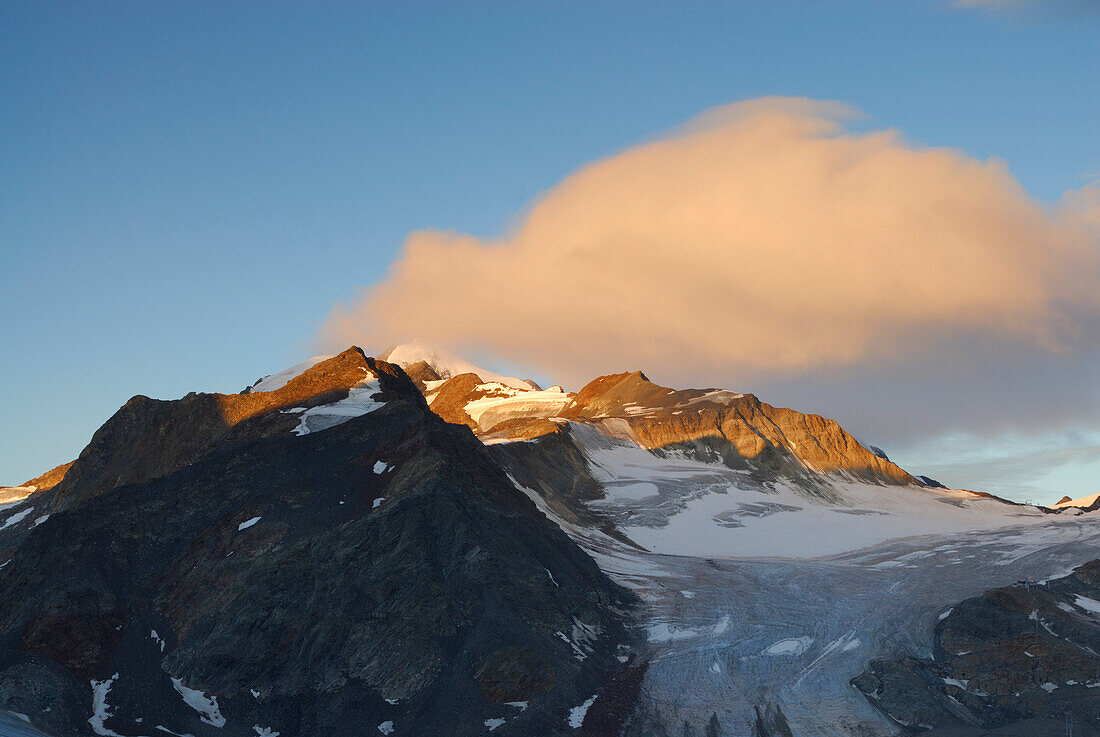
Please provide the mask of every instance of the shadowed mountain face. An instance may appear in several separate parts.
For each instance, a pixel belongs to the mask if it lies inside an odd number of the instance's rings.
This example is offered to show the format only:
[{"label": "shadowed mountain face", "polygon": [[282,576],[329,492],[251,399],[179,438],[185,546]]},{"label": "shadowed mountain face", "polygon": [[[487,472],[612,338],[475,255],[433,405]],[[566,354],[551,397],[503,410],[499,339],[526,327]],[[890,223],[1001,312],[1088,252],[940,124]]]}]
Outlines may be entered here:
[{"label": "shadowed mountain face", "polygon": [[59,486],[27,501],[36,511],[0,533],[0,709],[29,715],[35,726],[52,733],[239,735],[427,734],[482,735],[492,723],[504,734],[567,734],[570,710],[596,693],[620,670],[631,596],[604,577],[593,561],[518,491],[468,430],[439,420],[401,369],[351,350],[316,366],[272,392],[189,396],[172,403],[135,397],[104,425]]}]

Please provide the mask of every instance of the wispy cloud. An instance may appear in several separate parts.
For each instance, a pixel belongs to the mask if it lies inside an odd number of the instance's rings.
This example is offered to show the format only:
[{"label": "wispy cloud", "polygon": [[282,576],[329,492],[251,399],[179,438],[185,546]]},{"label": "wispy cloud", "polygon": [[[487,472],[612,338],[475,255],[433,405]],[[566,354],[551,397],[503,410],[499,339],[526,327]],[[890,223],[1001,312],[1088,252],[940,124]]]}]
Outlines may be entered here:
[{"label": "wispy cloud", "polygon": [[367,288],[359,299],[335,309],[321,331],[330,348],[353,342],[376,348],[415,336],[460,350],[483,350],[576,384],[600,373],[640,367],[673,384],[724,384],[834,415],[865,432],[890,436],[1018,422],[1056,422],[1097,410],[1095,371],[1100,364],[1100,198],[1091,187],[1069,195],[1061,208],[1047,208],[1030,198],[1001,161],[979,161],[959,151],[910,145],[896,130],[855,133],[844,124],[857,113],[838,103],[773,97],[730,105],[705,114],[669,135],[586,166],[544,194],[502,239],[484,240],[455,232],[415,231],[385,281]]}]

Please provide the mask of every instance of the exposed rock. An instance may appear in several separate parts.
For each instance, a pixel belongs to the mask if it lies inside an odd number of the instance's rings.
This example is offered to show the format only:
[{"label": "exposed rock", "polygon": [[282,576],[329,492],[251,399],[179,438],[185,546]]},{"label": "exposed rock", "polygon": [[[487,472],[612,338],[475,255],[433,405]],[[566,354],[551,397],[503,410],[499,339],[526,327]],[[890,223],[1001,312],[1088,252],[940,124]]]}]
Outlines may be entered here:
[{"label": "exposed rock", "polygon": [[410,365],[403,367],[405,372],[421,391],[425,390],[426,381],[438,381],[443,379],[431,365],[425,361],[421,360]]},{"label": "exposed rock", "polygon": [[1090,734],[1100,726],[1100,560],[1079,567],[1072,575],[1042,584],[1023,584],[994,590],[956,605],[935,627],[933,660],[877,661],[851,682],[878,707],[901,725],[914,729],[939,729],[935,734],[953,734],[964,729],[1005,730],[996,734],[1027,734],[1017,730],[1031,719],[1078,725],[1073,734]]},{"label": "exposed rock", "polygon": [[[176,402],[133,401],[107,423],[55,493],[67,492],[43,524],[0,532],[0,547],[11,557],[0,570],[0,708],[28,713],[40,729],[88,733],[95,687],[109,704],[105,727],[129,735],[140,718],[148,735],[156,725],[198,737],[256,737],[255,725],[298,737],[374,732],[376,725],[392,721],[395,735],[483,735],[486,719],[501,716],[501,700],[531,702],[496,731],[500,734],[572,734],[566,719],[569,709],[603,688],[621,667],[613,654],[628,638],[624,618],[635,601],[519,492],[469,431],[436,418],[401,369],[365,357],[356,349],[316,366],[277,391],[234,395],[191,395]],[[382,406],[334,427],[298,437],[291,433],[300,415],[279,410],[338,400],[362,377],[361,367],[380,376]],[[217,716],[201,716],[180,696],[193,690],[196,703],[216,699]]]},{"label": "exposed rock", "polygon": [[384,395],[414,388],[398,367],[366,357],[359,348],[352,348],[309,369],[276,391],[239,394],[190,394],[179,400],[155,400],[140,395],[132,398],[101,427],[55,489],[54,508],[63,509],[119,486],[149,481],[186,466],[216,449],[228,449],[259,438],[286,435],[301,419],[291,409],[328,404],[348,397],[349,390],[373,374],[379,377]]},{"label": "exposed rock", "polygon": [[772,473],[792,475],[842,473],[861,480],[897,484],[921,484],[899,467],[864,447],[832,420],[766,404],[749,394],[738,394],[724,390],[673,390],[652,383],[639,371],[631,373],[599,377],[577,393],[571,405],[561,412],[562,417],[590,420],[612,417],[625,419],[635,439],[645,448],[686,450],[695,453],[716,454],[734,468],[742,458]]}]

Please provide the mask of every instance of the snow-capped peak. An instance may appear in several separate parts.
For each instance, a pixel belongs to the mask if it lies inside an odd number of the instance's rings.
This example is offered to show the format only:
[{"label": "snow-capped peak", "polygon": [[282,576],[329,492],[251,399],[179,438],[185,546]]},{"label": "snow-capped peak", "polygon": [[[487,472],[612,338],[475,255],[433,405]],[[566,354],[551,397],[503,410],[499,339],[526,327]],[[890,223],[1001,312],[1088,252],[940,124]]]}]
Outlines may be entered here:
[{"label": "snow-capped peak", "polygon": [[393,347],[379,355],[379,359],[398,365],[404,368],[421,361],[427,363],[442,378],[446,379],[460,374],[471,373],[478,375],[484,383],[496,382],[515,389],[536,391],[539,387],[530,381],[502,375],[471,363],[444,349],[418,342],[410,342]]},{"label": "snow-capped peak", "polygon": [[1100,497],[1100,493],[1094,494],[1074,500],[1061,501],[1052,506],[1055,508],[1061,508],[1074,507],[1087,508],[1095,504]]}]

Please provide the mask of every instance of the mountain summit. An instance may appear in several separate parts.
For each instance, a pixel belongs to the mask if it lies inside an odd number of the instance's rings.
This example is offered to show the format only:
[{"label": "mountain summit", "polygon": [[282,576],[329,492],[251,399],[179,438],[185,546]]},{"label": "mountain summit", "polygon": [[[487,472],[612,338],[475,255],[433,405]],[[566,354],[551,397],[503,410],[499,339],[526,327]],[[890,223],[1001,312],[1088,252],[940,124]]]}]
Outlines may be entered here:
[{"label": "mountain summit", "polygon": [[[909,643],[929,643],[935,621],[958,643],[1001,643],[998,637],[966,635],[982,618],[950,616],[950,606],[1016,580],[1043,580],[1090,560],[1100,539],[1087,500],[1050,510],[1004,502],[988,495],[932,487],[857,441],[832,420],[766,404],[750,394],[723,389],[671,389],[636,371],[598,377],[575,393],[495,373],[436,349],[406,344],[375,358],[354,347],[271,374],[237,394],[189,394],[173,401],[134,396],[106,421],[73,464],[53,470],[0,507],[0,707],[49,735],[252,737],[345,735],[572,736],[885,735],[927,711],[943,729],[1052,717],[1043,695],[1064,687],[1056,703],[1087,716],[1097,693],[1081,676],[1100,665],[1082,654],[1065,673],[1047,652],[1062,631],[1086,643],[1100,636],[1092,577],[1043,596],[1039,622],[1052,636],[1018,648],[1041,662],[1043,682],[1019,673],[1003,681],[1030,696],[1019,713],[991,675],[964,695],[971,668],[1005,659],[981,655],[950,666],[905,660]],[[963,610],[1007,612],[1021,634],[1037,623],[1018,617],[1034,597],[1007,606],[996,592]]]}]

